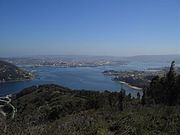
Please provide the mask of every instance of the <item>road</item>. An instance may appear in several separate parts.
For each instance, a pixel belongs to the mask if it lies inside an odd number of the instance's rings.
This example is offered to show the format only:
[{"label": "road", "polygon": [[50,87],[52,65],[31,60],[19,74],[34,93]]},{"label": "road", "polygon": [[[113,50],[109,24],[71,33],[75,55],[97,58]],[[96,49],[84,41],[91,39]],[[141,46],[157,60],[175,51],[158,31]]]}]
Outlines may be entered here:
[{"label": "road", "polygon": [[0,108],[0,113],[4,116],[8,115],[1,109],[6,105],[8,105],[13,109],[12,113],[12,117],[11,115],[12,119],[13,119],[15,115],[15,114],[17,111],[17,110],[11,103],[11,95],[8,95],[4,97],[0,97],[0,103],[1,101]]}]

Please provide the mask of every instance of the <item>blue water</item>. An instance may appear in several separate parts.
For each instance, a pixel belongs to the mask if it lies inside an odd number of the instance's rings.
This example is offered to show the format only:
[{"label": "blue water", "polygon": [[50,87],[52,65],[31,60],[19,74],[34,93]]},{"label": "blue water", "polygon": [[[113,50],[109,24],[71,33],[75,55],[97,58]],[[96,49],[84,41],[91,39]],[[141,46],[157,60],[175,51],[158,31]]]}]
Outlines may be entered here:
[{"label": "blue water", "polygon": [[124,65],[110,66],[92,67],[88,67],[68,68],[48,67],[37,67],[32,69],[28,66],[24,69],[31,71],[31,70],[35,70],[38,75],[36,79],[28,81],[20,82],[8,83],[0,84],[0,96],[1,96],[18,92],[25,88],[29,87],[30,86],[44,84],[56,84],[64,86],[73,89],[98,90],[101,91],[107,90],[112,91],[120,91],[122,87],[126,90],[126,93],[130,93],[134,96],[136,95],[138,91],[131,88],[125,85],[121,86],[122,85],[116,82],[113,82],[109,76],[105,76],[101,73],[105,70],[111,70],[109,69],[119,70],[146,70],[147,68],[160,67],[167,66],[167,64],[155,63],[156,64],[148,63],[150,64],[144,63],[130,63],[132,64]]},{"label": "blue water", "polygon": [[[121,88],[121,84],[111,81],[111,77],[105,76],[101,73],[109,67],[86,67],[70,68],[66,68],[48,67],[37,67],[32,69],[35,70],[38,75],[36,79],[34,80],[27,81],[21,82],[17,82],[0,84],[0,96],[8,94],[16,93],[16,92],[20,91],[25,88],[33,85],[48,84],[56,84],[64,86],[73,89],[77,89],[94,90],[105,91],[103,90],[115,91],[119,91]],[[124,86],[124,89],[126,89],[127,93],[131,93],[136,96],[137,91],[130,88],[128,88]],[[27,70],[33,70],[27,67],[26,67]]]}]

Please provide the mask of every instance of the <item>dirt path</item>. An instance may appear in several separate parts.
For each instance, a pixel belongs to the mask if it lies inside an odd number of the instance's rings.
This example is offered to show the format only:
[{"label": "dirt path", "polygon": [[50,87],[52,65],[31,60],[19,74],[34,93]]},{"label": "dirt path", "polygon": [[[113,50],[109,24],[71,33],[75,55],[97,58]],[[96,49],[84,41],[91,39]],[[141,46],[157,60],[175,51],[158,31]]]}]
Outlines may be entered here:
[{"label": "dirt path", "polygon": [[0,113],[4,116],[6,116],[6,114],[2,109],[5,105],[9,105],[13,110],[12,113],[12,117],[11,115],[12,119],[13,119],[15,115],[15,114],[17,111],[15,107],[11,104],[11,95],[8,95],[4,97],[0,97],[0,103],[1,101],[0,109]]}]

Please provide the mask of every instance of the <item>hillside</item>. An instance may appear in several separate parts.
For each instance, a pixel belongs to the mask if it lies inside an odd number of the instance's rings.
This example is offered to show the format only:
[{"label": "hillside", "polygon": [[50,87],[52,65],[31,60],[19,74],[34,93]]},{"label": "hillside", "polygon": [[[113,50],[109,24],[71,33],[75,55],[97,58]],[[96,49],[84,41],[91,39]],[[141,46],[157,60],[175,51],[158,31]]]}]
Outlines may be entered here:
[{"label": "hillside", "polygon": [[33,75],[25,71],[10,63],[4,61],[0,61],[0,83],[5,82],[19,81],[31,79],[33,78]]},{"label": "hillside", "polygon": [[70,89],[55,85],[44,85],[40,86],[36,86],[28,88],[17,94],[12,97],[12,104],[16,107],[17,111],[15,115],[14,119],[11,119],[11,108],[7,106],[4,107],[4,111],[8,114],[6,120],[6,129],[4,134],[11,135],[29,135],[27,134],[36,135],[106,135],[134,135],[155,134],[178,135],[180,128],[180,106],[149,105],[145,106],[141,105],[140,99],[134,99],[129,95],[125,96],[123,92],[110,92],[106,91],[101,93],[96,91],[75,91]]},{"label": "hillside", "polygon": [[172,60],[176,61],[176,64],[180,64],[180,54],[176,54],[172,55],[139,55],[125,58],[128,60],[132,61],[145,62],[162,62],[160,63],[164,62],[168,63],[172,61]]}]

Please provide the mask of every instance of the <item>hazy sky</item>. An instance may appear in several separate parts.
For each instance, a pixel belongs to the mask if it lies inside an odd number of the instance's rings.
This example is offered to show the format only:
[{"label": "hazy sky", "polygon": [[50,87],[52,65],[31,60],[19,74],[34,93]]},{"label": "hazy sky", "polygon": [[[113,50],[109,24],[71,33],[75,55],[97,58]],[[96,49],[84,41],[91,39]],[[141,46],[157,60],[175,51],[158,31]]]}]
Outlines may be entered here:
[{"label": "hazy sky", "polygon": [[59,54],[62,55],[67,54],[76,55],[112,55],[119,56],[149,54],[180,54],[180,0],[0,0],[0,56],[13,56],[36,55],[55,55]]}]

